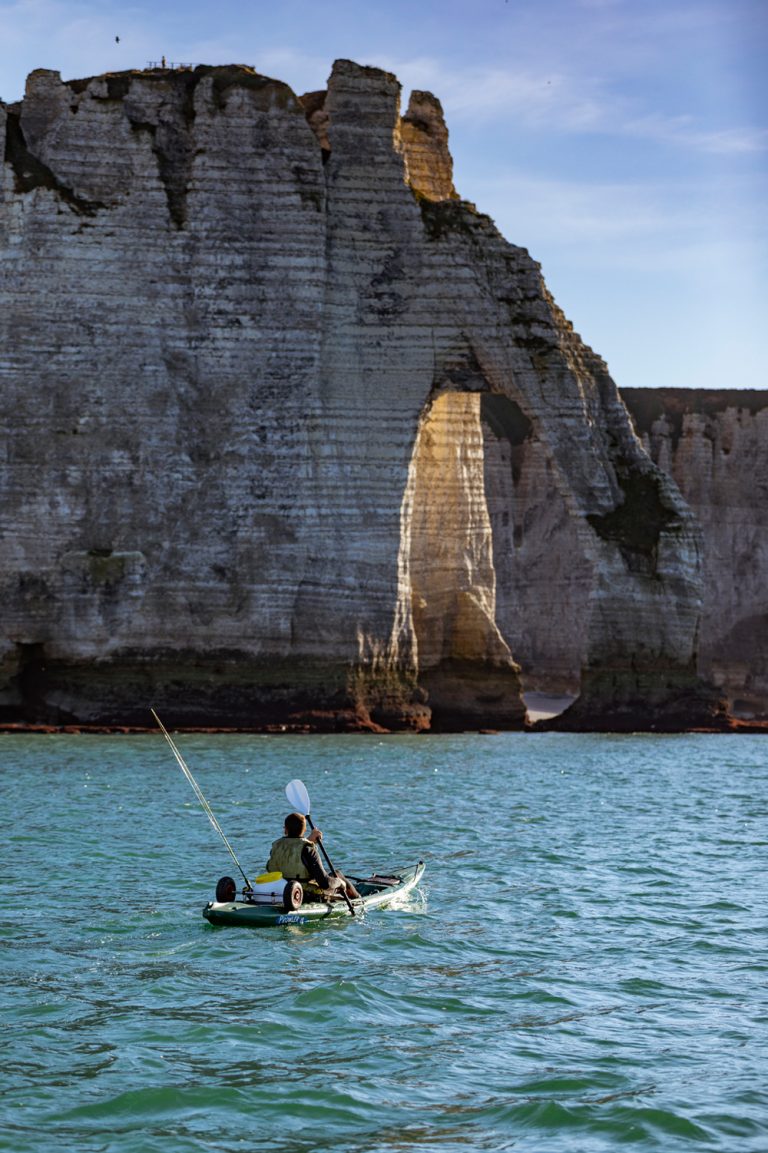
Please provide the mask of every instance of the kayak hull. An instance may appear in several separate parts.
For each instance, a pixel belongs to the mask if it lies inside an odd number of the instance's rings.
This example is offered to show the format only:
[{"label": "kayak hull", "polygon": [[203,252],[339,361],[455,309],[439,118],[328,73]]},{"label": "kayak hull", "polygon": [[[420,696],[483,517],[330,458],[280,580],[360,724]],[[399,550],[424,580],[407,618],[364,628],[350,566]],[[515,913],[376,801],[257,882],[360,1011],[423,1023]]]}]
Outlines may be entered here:
[{"label": "kayak hull", "polygon": [[[295,910],[285,910],[282,905],[256,904],[242,899],[224,902],[212,901],[203,908],[202,915],[210,924],[219,926],[272,927],[309,924],[332,918],[353,916],[345,900],[341,898],[333,902],[307,901]],[[424,871],[424,862],[420,861],[414,865],[384,877],[374,873],[370,878],[350,878],[362,896],[351,901],[355,916],[374,908],[384,907],[413,889],[418,883]]]}]

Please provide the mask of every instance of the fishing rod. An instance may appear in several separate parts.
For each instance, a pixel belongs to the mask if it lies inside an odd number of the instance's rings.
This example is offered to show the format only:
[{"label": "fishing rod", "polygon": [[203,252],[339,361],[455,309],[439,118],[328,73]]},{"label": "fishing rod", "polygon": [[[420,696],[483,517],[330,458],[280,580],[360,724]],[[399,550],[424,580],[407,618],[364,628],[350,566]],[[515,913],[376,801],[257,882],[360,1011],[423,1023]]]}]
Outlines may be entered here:
[{"label": "fishing rod", "polygon": [[214,828],[219,834],[244,880],[247,889],[251,890],[251,884],[240,863],[229,841],[223,831],[215,815],[170,735],[154,709],[150,708],[151,712],[169,745],[179,765],[190,784]]}]

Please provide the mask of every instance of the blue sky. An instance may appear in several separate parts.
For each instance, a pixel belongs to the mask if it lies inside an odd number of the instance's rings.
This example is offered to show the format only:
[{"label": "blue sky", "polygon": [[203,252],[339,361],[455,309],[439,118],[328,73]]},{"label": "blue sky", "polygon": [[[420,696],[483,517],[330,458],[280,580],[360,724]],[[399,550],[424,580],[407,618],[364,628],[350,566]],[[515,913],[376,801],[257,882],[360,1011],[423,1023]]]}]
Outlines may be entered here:
[{"label": "blue sky", "polygon": [[0,0],[0,99],[19,99],[27,72],[38,67],[56,68],[67,78],[138,66],[161,57],[191,63],[243,62],[290,84],[298,93],[324,87],[334,59],[343,57],[393,70],[403,84],[403,106],[412,87],[432,90],[445,107],[459,193],[493,217],[503,234],[539,260],[551,292],[586,342],[606,359],[618,386],[767,387],[768,301],[768,0],[380,0],[134,0]]}]

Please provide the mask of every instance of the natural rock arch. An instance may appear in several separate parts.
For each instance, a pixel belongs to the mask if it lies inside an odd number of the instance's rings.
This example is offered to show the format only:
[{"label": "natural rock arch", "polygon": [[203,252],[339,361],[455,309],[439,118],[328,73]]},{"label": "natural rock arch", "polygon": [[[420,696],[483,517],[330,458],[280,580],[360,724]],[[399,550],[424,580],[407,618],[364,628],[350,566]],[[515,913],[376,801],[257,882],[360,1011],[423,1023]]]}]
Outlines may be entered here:
[{"label": "natural rock arch", "polygon": [[[514,682],[503,633],[497,582],[495,619],[487,574],[495,563],[484,521],[469,568],[479,575],[477,589],[455,581],[442,627],[432,615],[415,625],[403,528],[418,430],[448,428],[459,412],[472,434],[458,450],[480,445],[485,404],[486,426],[505,415],[472,393],[504,397],[531,421],[536,436],[523,452],[545,462],[591,575],[581,699],[564,722],[589,728],[672,726],[705,720],[712,704],[694,673],[701,583],[698,528],[674,485],[645,455],[603,361],[581,342],[546,290],[538,265],[454,191],[440,102],[417,94],[404,119],[395,76],[337,61],[325,95],[302,102],[284,85],[246,67],[151,70],[63,83],[56,72],[31,75],[24,102],[0,110],[4,195],[0,202],[0,343],[9,350],[3,380],[9,410],[8,453],[1,478],[11,532],[2,543],[0,592],[7,610],[0,643],[0,708],[19,711],[20,645],[42,645],[47,676],[35,711],[97,723],[145,720],[148,696],[167,711],[168,723],[358,725],[377,719],[391,727],[429,723],[416,657],[419,643],[435,662],[425,672],[433,699],[469,719],[437,673],[459,656],[464,678],[472,680],[472,723],[500,718],[498,684]],[[486,519],[506,506],[486,475]],[[418,503],[421,540],[431,540],[430,510]]]}]

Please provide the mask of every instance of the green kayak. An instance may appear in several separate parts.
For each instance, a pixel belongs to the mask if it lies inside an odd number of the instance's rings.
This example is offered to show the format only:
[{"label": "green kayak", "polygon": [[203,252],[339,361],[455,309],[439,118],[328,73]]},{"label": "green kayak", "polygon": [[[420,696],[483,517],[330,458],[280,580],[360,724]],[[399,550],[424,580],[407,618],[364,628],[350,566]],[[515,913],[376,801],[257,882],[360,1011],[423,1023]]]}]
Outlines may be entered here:
[{"label": "green kayak", "polygon": [[[259,903],[243,895],[240,899],[210,901],[202,911],[203,917],[213,925],[263,927],[290,925],[301,925],[331,917],[354,915],[344,899],[337,899],[332,902],[309,900],[294,907],[288,902],[272,903]],[[420,860],[417,864],[388,875],[373,874],[367,878],[349,877],[361,895],[350,902],[355,915],[376,907],[388,905],[414,888],[422,877],[425,866]]]}]

